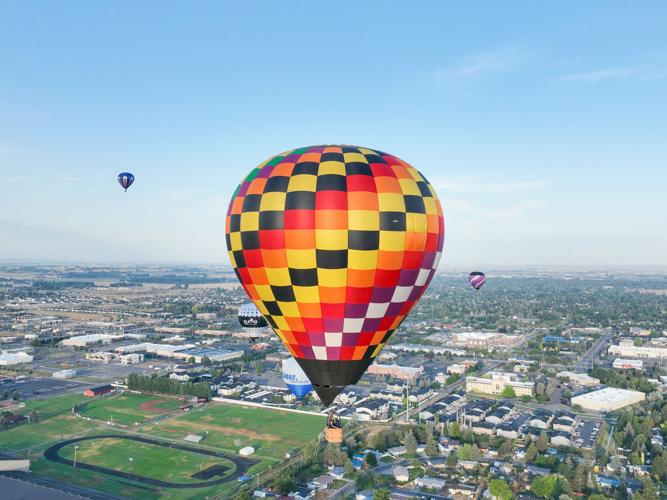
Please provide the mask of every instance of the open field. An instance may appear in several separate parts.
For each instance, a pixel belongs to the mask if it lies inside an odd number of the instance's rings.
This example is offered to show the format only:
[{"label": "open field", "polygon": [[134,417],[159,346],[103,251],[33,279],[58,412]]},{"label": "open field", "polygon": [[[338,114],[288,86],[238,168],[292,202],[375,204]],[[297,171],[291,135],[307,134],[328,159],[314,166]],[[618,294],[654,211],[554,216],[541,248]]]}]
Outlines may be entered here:
[{"label": "open field", "polygon": [[199,478],[195,475],[212,467],[218,467],[221,473],[210,476],[214,479],[220,479],[231,475],[237,468],[233,462],[224,458],[194,451],[186,449],[177,449],[169,447],[167,443],[163,445],[132,440],[137,439],[131,436],[126,439],[109,437],[94,437],[69,444],[59,450],[59,456],[68,460],[74,460],[74,447],[77,446],[77,463],[79,467],[84,464],[88,464],[108,468],[131,475],[141,476],[162,481],[181,484],[186,483],[194,485],[204,483],[206,478]]},{"label": "open field", "polygon": [[194,410],[176,417],[165,419],[154,426],[148,425],[144,427],[148,433],[172,439],[179,439],[189,432],[205,435],[202,444],[223,449],[235,453],[241,448],[247,446],[254,447],[258,456],[281,461],[288,451],[303,448],[306,443],[312,440],[324,429],[325,417],[234,405],[214,403],[201,410]]},{"label": "open field", "polygon": [[110,421],[123,425],[137,425],[156,417],[179,409],[184,402],[176,399],[130,393],[92,399],[80,408],[79,413],[83,416],[106,422]]}]

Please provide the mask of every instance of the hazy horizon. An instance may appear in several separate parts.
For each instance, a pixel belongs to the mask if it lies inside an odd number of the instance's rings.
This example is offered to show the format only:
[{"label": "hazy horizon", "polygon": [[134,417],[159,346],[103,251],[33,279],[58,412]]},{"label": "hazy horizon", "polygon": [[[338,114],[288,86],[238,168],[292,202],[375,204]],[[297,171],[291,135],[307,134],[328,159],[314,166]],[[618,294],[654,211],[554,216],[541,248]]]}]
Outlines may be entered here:
[{"label": "hazy horizon", "polygon": [[[648,1],[641,9],[615,1],[601,6],[569,2],[552,5],[525,3],[516,8],[486,9],[437,2],[387,7],[384,2],[344,3],[336,10],[325,4],[204,2],[186,9],[159,3],[115,2],[111,4],[17,2],[0,5],[0,168],[0,261],[228,263],[224,239],[224,219],[230,196],[241,178],[257,164],[282,151],[311,144],[346,143],[377,148],[399,156],[423,172],[441,196],[446,220],[445,250],[440,269],[545,266],[623,267],[628,266],[667,266],[667,197],[659,194],[667,182],[667,43],[664,36],[665,3]],[[119,171],[133,171],[137,181],[125,194],[115,181]]]}]

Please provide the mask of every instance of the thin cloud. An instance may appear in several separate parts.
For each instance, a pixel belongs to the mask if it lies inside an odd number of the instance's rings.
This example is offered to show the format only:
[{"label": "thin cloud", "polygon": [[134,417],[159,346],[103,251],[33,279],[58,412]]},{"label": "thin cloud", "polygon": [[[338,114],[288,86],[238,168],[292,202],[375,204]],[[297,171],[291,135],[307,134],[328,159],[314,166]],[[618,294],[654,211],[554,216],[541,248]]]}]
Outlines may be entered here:
[{"label": "thin cloud", "polygon": [[465,194],[486,194],[505,195],[544,189],[549,186],[550,182],[546,180],[528,180],[498,181],[486,180],[479,177],[470,177],[468,178],[442,179],[435,179],[432,183],[436,188],[448,193]]},{"label": "thin cloud", "polygon": [[611,68],[605,68],[586,72],[574,73],[561,76],[561,80],[576,82],[583,82],[594,83],[607,80],[612,80],[625,79],[634,75],[638,72],[635,68],[627,67],[615,67]]},{"label": "thin cloud", "polygon": [[452,66],[435,71],[432,75],[438,80],[475,79],[490,74],[500,72],[509,69],[518,65],[527,59],[527,55],[524,50],[516,48],[502,48],[469,57]]}]

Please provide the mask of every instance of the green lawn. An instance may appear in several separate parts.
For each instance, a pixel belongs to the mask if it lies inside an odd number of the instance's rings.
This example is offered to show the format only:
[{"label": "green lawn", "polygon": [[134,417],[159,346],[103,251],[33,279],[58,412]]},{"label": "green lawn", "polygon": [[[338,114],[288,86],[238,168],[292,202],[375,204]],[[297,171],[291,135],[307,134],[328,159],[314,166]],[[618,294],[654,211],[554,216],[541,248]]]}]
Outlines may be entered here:
[{"label": "green lawn", "polygon": [[[207,481],[190,477],[199,471],[215,465],[222,465],[228,468],[227,474],[234,473],[235,465],[231,462],[224,459],[167,447],[132,441],[125,439],[101,439],[77,442],[77,461],[161,480],[178,483],[199,483]],[[60,456],[73,460],[74,456],[74,444],[61,448]]]},{"label": "green lawn", "polygon": [[325,420],[324,416],[308,415],[261,408],[245,407],[231,404],[213,403],[203,410],[193,410],[173,418],[164,419],[154,426],[146,426],[146,432],[172,439],[182,439],[189,431],[205,436],[202,444],[211,447],[218,447],[236,454],[241,447],[254,446],[257,456],[278,460],[282,460],[288,451],[302,448],[324,430]]},{"label": "green lawn", "polygon": [[123,425],[132,425],[143,423],[158,416],[177,410],[184,403],[180,400],[162,397],[129,393],[124,393],[119,395],[95,398],[83,404],[79,411],[81,415],[105,422],[111,422]]}]

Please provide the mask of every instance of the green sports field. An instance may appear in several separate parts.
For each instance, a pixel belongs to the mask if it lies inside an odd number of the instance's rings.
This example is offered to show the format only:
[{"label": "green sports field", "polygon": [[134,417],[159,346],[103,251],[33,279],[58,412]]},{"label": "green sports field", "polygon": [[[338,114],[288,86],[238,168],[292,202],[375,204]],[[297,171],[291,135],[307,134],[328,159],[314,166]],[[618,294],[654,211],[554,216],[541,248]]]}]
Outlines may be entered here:
[{"label": "green sports field", "polygon": [[124,393],[119,395],[101,397],[84,402],[79,410],[80,415],[105,422],[111,422],[122,425],[138,425],[161,415],[178,410],[183,403],[181,400],[166,398],[158,396],[151,396],[132,393]]},{"label": "green sports field", "polygon": [[[192,478],[192,474],[216,465],[221,465],[227,468],[230,473],[235,470],[235,465],[231,462],[224,459],[181,450],[123,439],[94,439],[77,442],[77,461],[109,468],[120,471],[175,483],[202,483],[201,479]],[[74,443],[59,450],[61,457],[73,460],[74,456]]]},{"label": "green sports field", "polygon": [[144,428],[150,434],[167,438],[176,439],[190,432],[205,435],[202,444],[236,453],[241,447],[250,446],[255,448],[257,456],[280,461],[288,451],[302,448],[323,430],[326,421],[324,416],[312,415],[227,404],[213,403],[204,409],[191,411],[172,418],[165,419],[154,425],[148,425]]},{"label": "green sports field", "polygon": [[[36,408],[40,422],[25,424],[0,433],[0,451],[8,451],[21,458],[30,458],[33,473],[93,488],[123,497],[147,500],[155,498],[188,499],[232,491],[240,485],[236,480],[215,487],[177,489],[162,488],[50,461],[43,457],[43,452],[51,446],[66,439],[112,433],[161,438],[185,445],[183,439],[189,432],[204,436],[200,447],[237,456],[240,447],[253,446],[257,452],[251,457],[261,461],[250,468],[249,473],[253,474],[281,461],[288,450],[301,449],[324,429],[325,417],[219,403],[212,403],[202,408],[183,412],[178,409],[182,401],[159,396],[125,393],[117,395],[92,399],[76,394],[26,402],[25,414]],[[91,464],[171,482],[196,483],[190,475],[213,464],[225,464],[227,460],[181,450],[110,438],[96,441],[94,447],[91,440],[82,441],[76,458]],[[95,420],[86,420],[71,414],[73,404],[80,405],[82,414]],[[72,459],[73,449],[70,444],[61,449],[61,457]],[[105,423],[112,413],[114,424],[124,424],[130,427],[110,426]]]}]

